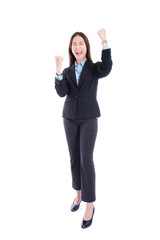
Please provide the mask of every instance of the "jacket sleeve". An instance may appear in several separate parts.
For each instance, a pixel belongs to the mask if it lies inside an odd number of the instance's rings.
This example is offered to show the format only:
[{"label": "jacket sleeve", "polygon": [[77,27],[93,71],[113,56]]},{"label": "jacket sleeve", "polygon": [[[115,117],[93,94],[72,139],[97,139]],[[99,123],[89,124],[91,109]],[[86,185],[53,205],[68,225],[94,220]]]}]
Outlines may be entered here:
[{"label": "jacket sleeve", "polygon": [[65,97],[67,95],[68,91],[69,91],[66,77],[65,71],[64,69],[62,76],[63,74],[63,76],[62,80],[59,80],[55,78],[55,87],[57,94],[61,97]]},{"label": "jacket sleeve", "polygon": [[107,76],[110,72],[112,68],[113,62],[112,64],[111,53],[111,49],[104,49],[106,50],[102,50],[102,54],[101,59],[103,61],[95,63],[94,69],[94,73],[98,78],[102,78]]}]

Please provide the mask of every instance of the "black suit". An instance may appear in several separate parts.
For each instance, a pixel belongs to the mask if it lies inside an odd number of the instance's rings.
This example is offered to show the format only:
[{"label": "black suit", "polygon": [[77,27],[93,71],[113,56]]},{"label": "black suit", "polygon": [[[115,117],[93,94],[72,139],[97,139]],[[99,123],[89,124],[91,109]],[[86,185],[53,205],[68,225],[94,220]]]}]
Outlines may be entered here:
[{"label": "black suit", "polygon": [[72,176],[72,187],[76,190],[81,190],[82,196],[82,200],[86,202],[94,202],[96,198],[95,193],[95,172],[93,158],[93,154],[97,133],[97,119],[100,115],[100,111],[96,97],[97,95],[97,91],[98,79],[107,76],[110,72],[112,67],[111,52],[110,48],[102,51],[102,62],[93,63],[87,59],[81,73],[78,87],[77,84],[75,72],[75,64],[68,68],[64,69],[63,74],[63,80],[60,81],[56,79],[55,82],[55,87],[57,92],[59,96],[63,97],[67,95],[64,105],[63,112],[64,124],[65,130],[70,156],[71,170]]},{"label": "black suit", "polygon": [[88,60],[85,63],[80,76],[79,84],[77,87],[77,83],[75,73],[75,64],[68,68],[64,69],[63,74],[63,81],[55,80],[55,87],[57,92],[59,96],[63,97],[67,95],[64,105],[63,112],[63,118],[70,119],[82,119],[98,117],[100,116],[100,112],[98,103],[96,98],[97,94],[97,87],[99,78],[106,77],[110,72],[112,67],[111,52],[110,48],[102,51],[102,62],[93,63]]}]

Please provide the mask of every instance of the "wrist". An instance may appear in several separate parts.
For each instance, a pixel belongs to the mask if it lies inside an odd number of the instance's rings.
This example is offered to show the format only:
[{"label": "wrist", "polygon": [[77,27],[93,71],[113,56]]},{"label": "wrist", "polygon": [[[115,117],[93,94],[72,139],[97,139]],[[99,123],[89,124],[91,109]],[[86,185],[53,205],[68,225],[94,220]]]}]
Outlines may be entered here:
[{"label": "wrist", "polygon": [[60,68],[56,68],[56,73],[57,75],[61,75],[61,69]]},{"label": "wrist", "polygon": [[106,39],[106,38],[102,40],[102,46],[104,47],[108,46],[108,41]]},{"label": "wrist", "polygon": [[103,41],[102,39],[102,46],[104,47],[108,46],[108,42],[105,38]]},{"label": "wrist", "polygon": [[102,47],[104,47],[108,46],[108,43],[104,43],[103,42]]},{"label": "wrist", "polygon": [[57,77],[58,76],[61,76],[63,74],[60,72],[56,72]]}]

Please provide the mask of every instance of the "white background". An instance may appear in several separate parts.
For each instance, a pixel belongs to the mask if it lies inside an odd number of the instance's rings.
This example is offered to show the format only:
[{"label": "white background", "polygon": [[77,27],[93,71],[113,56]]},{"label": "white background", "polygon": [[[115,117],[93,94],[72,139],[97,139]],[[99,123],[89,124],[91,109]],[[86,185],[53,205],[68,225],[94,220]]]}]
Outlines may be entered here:
[{"label": "white background", "polygon": [[[130,1],[124,0],[100,1],[55,1],[51,0],[39,1],[34,0],[22,1],[6,1],[0,2],[0,141],[0,240],[51,239],[75,239],[104,238],[110,240],[121,239],[125,240],[160,239],[160,170],[159,166],[160,156],[160,76],[159,71],[160,39],[158,21],[159,10],[158,1]],[[85,209],[85,203],[82,203],[79,211],[75,213],[70,213],[70,206],[75,196],[74,191],[71,187],[71,179],[68,150],[61,116],[64,98],[59,98],[54,88],[55,62],[54,56],[59,54],[64,56],[63,68],[68,67],[68,46],[71,35],[76,31],[82,31],[89,37],[93,62],[100,61],[101,57],[101,41],[97,33],[100,28],[106,28],[108,41],[112,51],[113,69],[109,76],[99,80],[98,99],[102,116],[98,121],[99,129],[94,155],[96,171],[97,197],[95,204],[96,209],[92,227],[83,231],[80,226]]]}]

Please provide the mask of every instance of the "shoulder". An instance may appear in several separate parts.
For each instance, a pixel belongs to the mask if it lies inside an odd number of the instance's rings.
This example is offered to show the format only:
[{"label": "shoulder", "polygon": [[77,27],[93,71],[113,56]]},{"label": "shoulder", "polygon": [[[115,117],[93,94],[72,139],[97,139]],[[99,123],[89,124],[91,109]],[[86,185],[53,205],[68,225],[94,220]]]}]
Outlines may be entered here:
[{"label": "shoulder", "polygon": [[63,73],[63,74],[67,74],[72,70],[74,70],[74,62],[72,65],[66,68],[64,68]]},{"label": "shoulder", "polygon": [[71,67],[66,67],[68,68],[64,68],[64,70],[63,70],[65,73],[69,71]]}]

